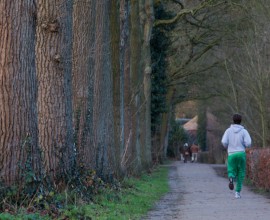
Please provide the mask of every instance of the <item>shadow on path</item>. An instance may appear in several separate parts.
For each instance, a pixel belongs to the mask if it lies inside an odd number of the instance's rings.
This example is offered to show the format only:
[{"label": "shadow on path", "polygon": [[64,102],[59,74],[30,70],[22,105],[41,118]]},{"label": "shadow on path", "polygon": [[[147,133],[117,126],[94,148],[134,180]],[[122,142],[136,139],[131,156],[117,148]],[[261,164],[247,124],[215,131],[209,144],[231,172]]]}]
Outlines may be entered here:
[{"label": "shadow on path", "polygon": [[242,199],[234,199],[234,192],[229,190],[227,178],[224,178],[225,165],[214,165],[195,163],[185,163],[177,161],[170,166],[169,177],[170,192],[164,196],[148,214],[143,220],[164,220],[168,219],[195,220],[236,220],[270,220],[270,200],[261,195],[255,193],[244,186],[241,193]]}]

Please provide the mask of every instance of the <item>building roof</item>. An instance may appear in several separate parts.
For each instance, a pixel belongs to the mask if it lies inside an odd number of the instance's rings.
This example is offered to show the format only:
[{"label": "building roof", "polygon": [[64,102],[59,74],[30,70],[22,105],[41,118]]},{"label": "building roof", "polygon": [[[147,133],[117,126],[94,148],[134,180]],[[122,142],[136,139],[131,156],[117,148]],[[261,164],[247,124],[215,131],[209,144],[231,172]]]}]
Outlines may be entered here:
[{"label": "building roof", "polygon": [[198,126],[198,116],[196,116],[183,125],[183,128],[188,131],[193,131],[197,130]]},{"label": "building roof", "polygon": [[[207,128],[205,128],[209,131],[216,130],[220,128],[220,126],[218,122],[216,117],[212,114],[208,112],[207,113]],[[187,122],[183,125],[183,128],[188,131],[197,131],[198,127],[198,117],[196,114],[196,116]]]}]

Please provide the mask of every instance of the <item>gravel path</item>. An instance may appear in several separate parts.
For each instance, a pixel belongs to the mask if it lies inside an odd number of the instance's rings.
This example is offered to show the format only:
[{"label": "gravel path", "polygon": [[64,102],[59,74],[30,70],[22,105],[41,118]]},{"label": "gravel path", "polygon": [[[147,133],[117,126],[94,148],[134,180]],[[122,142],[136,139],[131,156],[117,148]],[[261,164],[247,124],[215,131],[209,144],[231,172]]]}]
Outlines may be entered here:
[{"label": "gravel path", "polygon": [[167,194],[157,203],[155,208],[151,211],[148,214],[144,219],[147,220],[179,219],[184,220],[227,220],[270,220],[270,200],[263,196],[250,191],[247,187],[244,186],[241,193],[242,199],[235,199],[233,191],[229,190],[228,186],[228,182],[226,178],[219,176],[215,170],[222,170],[225,165],[214,165],[194,163],[185,163],[177,161],[170,166],[169,181],[171,191]]}]

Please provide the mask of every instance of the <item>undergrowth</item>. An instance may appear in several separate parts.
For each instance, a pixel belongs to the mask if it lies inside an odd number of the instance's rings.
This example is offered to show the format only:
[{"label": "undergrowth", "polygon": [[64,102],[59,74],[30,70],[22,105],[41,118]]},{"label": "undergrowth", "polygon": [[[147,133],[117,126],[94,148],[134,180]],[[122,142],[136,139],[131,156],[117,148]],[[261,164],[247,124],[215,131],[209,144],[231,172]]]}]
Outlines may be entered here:
[{"label": "undergrowth", "polygon": [[3,220],[34,220],[38,219],[43,220],[56,219],[63,220],[68,219],[72,220],[89,219],[139,219],[152,207],[154,202],[158,200],[162,195],[168,191],[167,176],[168,172],[166,167],[154,169],[150,174],[145,174],[138,178],[126,178],[121,182],[115,181],[106,183],[98,177],[94,171],[89,171],[74,177],[68,183],[65,188],[60,191],[52,187],[40,184],[39,190],[34,193],[30,194],[23,190],[19,192],[16,186],[7,188],[3,187],[0,188],[1,203],[0,208],[0,219]]}]

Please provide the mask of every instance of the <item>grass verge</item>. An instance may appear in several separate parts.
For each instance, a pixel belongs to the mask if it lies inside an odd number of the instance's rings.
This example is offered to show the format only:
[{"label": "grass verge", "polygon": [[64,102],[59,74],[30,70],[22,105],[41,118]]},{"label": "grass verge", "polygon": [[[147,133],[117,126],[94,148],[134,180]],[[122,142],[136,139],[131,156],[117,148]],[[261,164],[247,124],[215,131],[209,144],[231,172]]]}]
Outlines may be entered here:
[{"label": "grass verge", "polygon": [[65,215],[72,219],[78,219],[78,214],[81,216],[88,217],[92,219],[107,220],[114,220],[139,219],[146,214],[148,210],[152,208],[155,202],[156,201],[169,190],[167,179],[168,173],[168,168],[163,167],[159,168],[150,174],[145,174],[138,178],[129,178],[124,180],[122,188],[119,191],[107,190],[98,196],[97,195],[93,204],[79,207],[74,207],[70,210],[65,211]]},{"label": "grass verge", "polygon": [[47,216],[41,216],[38,214],[28,214],[22,213],[16,216],[5,213],[0,214],[0,220],[10,220],[25,219],[29,220],[40,219],[45,220],[49,219],[70,220],[76,220],[80,219],[91,220],[95,219],[100,220],[115,220],[140,219],[153,207],[154,203],[160,199],[162,195],[163,195],[169,191],[168,180],[168,167],[159,167],[150,174],[145,174],[138,178],[126,178],[122,183],[120,188],[116,190],[108,188],[103,190],[102,192],[95,196],[93,202],[90,204],[86,204],[82,202],[78,201],[74,204],[66,206],[65,208],[61,210],[61,214],[54,218]]}]

